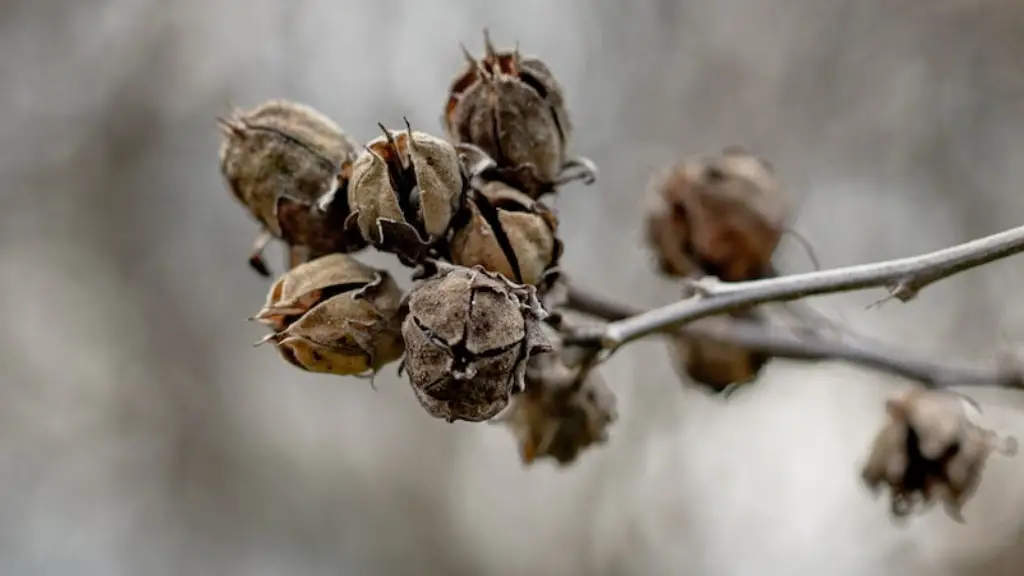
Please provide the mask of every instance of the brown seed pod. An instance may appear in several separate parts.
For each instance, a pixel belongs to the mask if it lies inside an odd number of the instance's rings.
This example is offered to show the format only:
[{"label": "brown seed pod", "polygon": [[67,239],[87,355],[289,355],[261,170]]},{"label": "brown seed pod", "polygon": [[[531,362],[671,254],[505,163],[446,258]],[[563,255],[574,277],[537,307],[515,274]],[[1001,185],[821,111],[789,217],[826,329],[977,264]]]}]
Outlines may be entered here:
[{"label": "brown seed pod", "polygon": [[779,241],[790,210],[790,202],[777,181],[773,169],[766,161],[737,147],[730,147],[714,158],[696,157],[680,162],[651,180],[652,203],[646,219],[646,239],[656,255],[659,271],[667,276],[681,277],[708,274],[725,281],[745,281],[764,277],[771,272],[771,258]]},{"label": "brown seed pod", "polygon": [[563,248],[562,242],[556,237],[558,220],[554,213],[540,202],[501,182],[492,181],[471,192],[469,205],[462,222],[457,223],[450,244],[450,256],[453,263],[466,267],[481,266],[521,284],[538,285],[557,263]]},{"label": "brown seed pod", "polygon": [[565,354],[546,354],[531,359],[526,372],[526,390],[513,396],[510,409],[499,420],[509,426],[519,446],[520,457],[524,464],[531,465],[539,458],[550,458],[564,466],[574,462],[582,451],[591,446],[607,442],[609,426],[618,418],[615,396],[598,373],[566,361]]},{"label": "brown seed pod", "polygon": [[347,252],[362,249],[366,244],[359,236],[344,232],[342,224],[347,216],[347,204],[342,203],[325,210],[317,209],[317,199],[347,185],[347,177],[357,153],[357,146],[331,119],[305,104],[284,100],[269,100],[250,110],[234,110],[230,116],[217,119],[224,138],[219,151],[221,171],[231,192],[262,226],[248,262],[259,274],[269,276],[270,272],[263,258],[263,250],[271,238],[281,238],[294,249],[290,256],[292,266],[314,255],[336,251]]},{"label": "brown seed pod", "polygon": [[467,268],[436,262],[433,273],[411,291],[407,298],[408,313],[402,326],[406,349],[403,368],[421,405],[432,416],[450,421],[461,420],[476,422],[491,419],[507,406],[511,395],[523,389],[526,365],[530,357],[549,351],[551,347],[539,324],[546,314],[538,301],[533,287],[515,284],[504,277],[487,271],[481,267]]},{"label": "brown seed pod", "polygon": [[566,151],[572,128],[565,102],[563,89],[546,64],[537,58],[521,56],[518,49],[500,52],[495,49],[485,28],[485,56],[478,61],[462,46],[467,64],[452,82],[442,121],[447,135],[454,141],[473,144],[482,148],[498,165],[487,173],[488,177],[502,179],[534,198],[553,191],[555,187],[576,180],[582,180],[589,185],[596,180],[596,166],[586,158],[569,159]]},{"label": "brown seed pod", "polygon": [[412,130],[406,119],[406,132],[391,131],[380,125],[385,134],[370,142],[354,163],[348,197],[352,212],[348,224],[349,228],[356,228],[365,240],[380,250],[395,253],[406,265],[413,265],[427,257],[435,243],[447,234],[452,219],[460,210],[470,178],[459,151],[449,142],[426,133]]},{"label": "brown seed pod", "polygon": [[1017,441],[1012,437],[1003,438],[970,422],[965,413],[962,399],[950,393],[916,388],[890,399],[886,404],[889,421],[873,442],[871,452],[862,470],[861,478],[874,492],[884,485],[890,488],[892,515],[902,517],[941,501],[948,517],[963,523],[961,508],[978,487],[983,469],[989,455],[994,452],[1009,456],[1017,452]]},{"label": "brown seed pod", "polygon": [[[717,393],[733,390],[735,385],[745,384],[755,380],[771,358],[769,355],[733,344],[702,338],[683,331],[672,336],[669,345],[673,363],[680,378],[699,384],[711,391]],[[754,310],[733,313],[728,316],[713,316],[701,319],[690,325],[694,327],[710,327],[730,322],[729,317],[752,322],[764,322],[763,316]]]},{"label": "brown seed pod", "polygon": [[269,292],[266,303],[254,319],[270,326],[275,331],[257,344],[273,342],[284,358],[294,365],[308,371],[341,375],[358,375],[377,372],[383,366],[399,359],[404,351],[401,329],[401,291],[389,273],[364,265],[349,255],[331,254],[296,266],[277,280]]}]

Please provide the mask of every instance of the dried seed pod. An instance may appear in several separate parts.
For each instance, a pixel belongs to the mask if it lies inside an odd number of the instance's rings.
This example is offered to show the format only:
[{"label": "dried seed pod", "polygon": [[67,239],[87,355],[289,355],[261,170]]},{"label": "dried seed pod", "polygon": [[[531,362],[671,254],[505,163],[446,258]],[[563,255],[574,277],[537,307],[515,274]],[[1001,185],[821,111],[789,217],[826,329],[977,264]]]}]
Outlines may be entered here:
[{"label": "dried seed pod", "polygon": [[385,365],[399,359],[404,351],[401,329],[401,291],[389,273],[368,266],[345,254],[330,254],[297,266],[278,279],[269,292],[266,303],[254,319],[270,326],[275,331],[257,344],[272,342],[287,361],[307,371],[340,375],[357,375],[376,372]]},{"label": "dried seed pod", "polygon": [[353,210],[348,227],[356,227],[364,239],[379,249],[397,254],[405,264],[414,265],[427,255],[431,246],[448,232],[451,220],[459,210],[467,188],[469,179],[456,148],[449,142],[426,133],[412,130],[406,119],[406,132],[391,131],[380,125],[385,134],[370,142],[354,164],[348,202]]},{"label": "dried seed pod", "polygon": [[467,268],[437,263],[435,272],[411,291],[407,298],[408,313],[402,326],[406,349],[403,366],[420,403],[432,416],[448,420],[483,421],[494,417],[508,405],[510,395],[523,389],[526,364],[530,357],[550,350],[550,344],[539,325],[545,315],[533,287],[514,284],[503,276],[491,273],[481,267]]},{"label": "dried seed pod", "polygon": [[447,135],[454,141],[470,143],[480,147],[494,159],[497,165],[488,175],[504,180],[535,198],[554,190],[556,186],[577,180],[590,184],[596,179],[596,166],[586,158],[569,159],[566,151],[572,128],[565,102],[563,89],[547,66],[539,58],[522,56],[517,49],[498,52],[491,43],[488,32],[484,29],[485,55],[478,61],[462,46],[467,65],[452,82],[442,121]]},{"label": "dried seed pod", "polygon": [[745,384],[755,380],[771,358],[769,355],[733,344],[702,337],[698,334],[701,329],[714,330],[716,326],[727,324],[731,318],[760,323],[764,322],[763,316],[755,310],[741,311],[725,316],[713,316],[701,319],[689,325],[692,330],[675,333],[668,342],[673,363],[680,378],[699,384],[711,391],[717,393],[733,390],[735,385]]},{"label": "dried seed pod", "polygon": [[518,443],[520,457],[524,464],[531,465],[537,458],[548,457],[553,459],[560,465],[567,465],[575,461],[584,449],[607,442],[607,429],[618,417],[615,397],[598,373],[567,361],[564,354],[546,354],[530,360],[526,376],[526,390],[512,397],[512,404],[508,412],[501,416],[501,422],[509,426]]},{"label": "dried seed pod", "polygon": [[948,516],[963,523],[961,508],[976,490],[987,458],[993,452],[1009,455],[1016,453],[1017,443],[1013,437],[1003,438],[970,422],[967,418],[961,399],[947,392],[914,389],[890,399],[886,404],[889,421],[873,442],[871,452],[862,470],[861,476],[866,485],[876,492],[883,485],[889,486],[891,494],[891,509],[894,516],[905,517],[917,510],[941,501]]},{"label": "dried seed pod", "polygon": [[338,204],[327,211],[317,209],[317,200],[341,187],[346,187],[348,174],[357,152],[356,144],[329,118],[307,105],[285,100],[269,100],[250,110],[234,110],[230,117],[217,119],[224,138],[219,153],[221,171],[231,192],[262,226],[249,259],[251,265],[260,275],[269,276],[270,272],[262,256],[263,250],[271,238],[280,238],[297,250],[291,254],[292,265],[304,260],[299,249],[307,248],[314,254],[342,251],[347,252],[363,248],[366,244],[359,236],[344,232],[342,224],[347,216],[347,203]]},{"label": "dried seed pod", "polygon": [[562,252],[562,242],[556,237],[557,221],[555,214],[540,202],[501,182],[492,180],[470,194],[471,201],[463,222],[458,223],[450,243],[450,255],[453,263],[467,267],[480,266],[522,284],[538,285],[556,263]]},{"label": "dried seed pod", "polygon": [[679,277],[708,274],[725,281],[745,281],[764,277],[771,271],[771,258],[779,241],[790,209],[789,200],[775,178],[774,170],[765,160],[733,146],[714,158],[696,157],[680,162],[651,180],[652,203],[646,219],[646,239],[656,255],[659,271],[665,275]]}]

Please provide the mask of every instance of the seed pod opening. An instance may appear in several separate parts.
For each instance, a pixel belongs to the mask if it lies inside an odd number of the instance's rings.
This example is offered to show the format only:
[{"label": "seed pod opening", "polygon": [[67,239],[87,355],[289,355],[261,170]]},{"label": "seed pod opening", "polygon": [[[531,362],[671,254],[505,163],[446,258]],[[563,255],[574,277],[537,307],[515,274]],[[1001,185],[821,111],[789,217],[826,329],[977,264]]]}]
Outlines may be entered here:
[{"label": "seed pod opening", "polygon": [[391,131],[380,125],[385,134],[370,142],[354,164],[349,192],[349,203],[353,211],[348,225],[357,227],[364,239],[379,249],[397,254],[407,264],[415,264],[424,258],[433,244],[447,233],[451,220],[460,208],[468,183],[458,152],[449,142],[426,133],[413,130],[406,120],[406,132]]},{"label": "seed pod opening", "polygon": [[339,238],[342,228],[336,224],[347,216],[347,205],[335,207],[345,213],[328,215],[311,209],[319,198],[346,184],[348,171],[356,156],[357,146],[331,119],[309,106],[286,100],[270,100],[250,110],[234,110],[228,118],[217,118],[223,137],[219,153],[221,171],[233,196],[246,207],[264,231],[256,241],[249,263],[264,276],[271,274],[261,255],[270,237],[282,239],[292,247],[320,243],[313,252],[358,250],[366,245],[350,236]]},{"label": "seed pod opening", "polygon": [[332,254],[296,266],[277,280],[270,290],[265,305],[254,318],[275,330],[259,343],[273,343],[287,361],[307,371],[340,375],[357,375],[376,372],[385,365],[399,359],[404,351],[401,329],[401,291],[388,272],[370,267],[347,255]]},{"label": "seed pod opening", "polygon": [[437,418],[478,422],[493,418],[508,405],[510,395],[523,389],[526,364],[530,357],[550,350],[550,345],[539,324],[545,315],[533,287],[514,284],[504,277],[487,271],[481,267],[468,268],[436,263],[436,271],[411,291],[407,299],[408,312],[402,326],[406,349],[403,368],[420,403],[428,413]]},{"label": "seed pod opening", "polygon": [[582,451],[589,447],[605,443],[608,438],[608,429],[618,416],[615,396],[595,370],[583,372],[581,367],[566,361],[562,354],[546,354],[531,359],[527,370],[525,391],[512,397],[512,403],[507,413],[501,416],[501,422],[509,426],[518,444],[520,457],[524,465],[531,465],[539,458],[550,458],[563,467],[576,461]]},{"label": "seed pod opening", "polygon": [[779,185],[770,164],[754,155],[734,147],[713,158],[695,157],[676,164],[652,180],[651,203],[646,220],[646,239],[655,254],[659,271],[667,276],[682,277],[703,274],[715,276],[725,281],[743,281],[765,277],[771,269],[771,258],[779,241],[790,210],[789,200]]},{"label": "seed pod opening", "polygon": [[447,135],[454,141],[474,144],[486,151],[498,165],[487,173],[488,177],[501,179],[534,198],[553,191],[556,186],[578,179],[590,184],[596,179],[596,166],[586,158],[568,159],[566,151],[572,128],[565,102],[563,89],[546,64],[537,58],[522,56],[517,48],[511,51],[496,51],[485,29],[485,56],[478,60],[462,47],[467,64],[452,82],[442,121]]},{"label": "seed pod opening", "polygon": [[884,485],[890,489],[892,515],[903,518],[941,502],[947,515],[956,521],[963,523],[962,507],[978,488],[987,457],[994,452],[1009,456],[1017,452],[1017,441],[1012,437],[1001,438],[995,433],[977,426],[967,418],[962,399],[948,392],[916,388],[890,399],[885,405],[889,420],[872,443],[871,452],[862,470],[861,479],[875,493]]},{"label": "seed pod opening", "polygon": [[734,386],[753,382],[771,359],[769,355],[734,344],[716,341],[699,335],[699,330],[714,330],[714,327],[727,324],[731,318],[760,323],[764,321],[763,315],[754,310],[748,310],[725,316],[713,316],[701,319],[689,325],[691,330],[674,334],[669,342],[669,348],[676,371],[684,381],[690,381],[716,393],[734,390]]},{"label": "seed pod opening", "polygon": [[458,222],[450,243],[450,255],[453,263],[466,267],[481,266],[521,284],[538,285],[557,263],[564,247],[557,237],[557,216],[540,202],[501,182],[493,181],[485,184],[470,194],[469,207],[462,222]]}]

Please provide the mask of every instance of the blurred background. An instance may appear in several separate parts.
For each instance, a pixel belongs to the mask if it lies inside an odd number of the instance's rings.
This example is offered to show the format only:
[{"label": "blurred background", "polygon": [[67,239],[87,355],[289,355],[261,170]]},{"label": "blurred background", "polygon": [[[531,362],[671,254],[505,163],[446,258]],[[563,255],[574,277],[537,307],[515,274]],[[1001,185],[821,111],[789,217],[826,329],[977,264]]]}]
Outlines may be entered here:
[{"label": "blurred background", "polygon": [[[0,574],[6,575],[558,575],[998,575],[1024,572],[1024,458],[993,458],[962,527],[936,512],[898,527],[858,483],[858,467],[882,418],[883,399],[904,382],[846,366],[773,363],[758,386],[725,403],[682,388],[660,342],[639,343],[616,355],[603,370],[618,398],[620,417],[607,444],[564,470],[545,462],[523,470],[511,436],[503,427],[447,423],[429,418],[390,367],[375,382],[299,373],[270,349],[250,346],[265,332],[245,319],[261,306],[268,286],[244,262],[257,227],[229,195],[218,173],[216,115],[278,96],[300,100],[323,110],[361,141],[377,136],[376,121],[394,125],[406,114],[417,128],[440,133],[439,119],[449,82],[462,62],[459,41],[480,54],[484,25],[499,44],[543,56],[564,84],[576,130],[570,150],[594,159],[603,171],[595,187],[572,186],[558,199],[569,274],[598,292],[643,307],[670,302],[679,289],[655,277],[639,232],[646,182],[652,171],[682,156],[742,143],[770,159],[801,206],[793,227],[809,239],[825,267],[851,264],[933,250],[1023,222],[1024,136],[1024,4],[1008,0],[630,0],[480,2],[471,0],[6,0],[0,3],[0,335]],[[854,330],[936,358],[984,364],[1024,343],[1021,259],[1010,259],[932,287],[914,302],[866,310],[880,290],[813,300],[815,307]],[[979,389],[984,424],[1024,438],[1024,393]],[[787,271],[808,271],[812,264],[797,243],[785,240],[778,263]],[[280,271],[283,254],[275,247],[270,261]]]}]

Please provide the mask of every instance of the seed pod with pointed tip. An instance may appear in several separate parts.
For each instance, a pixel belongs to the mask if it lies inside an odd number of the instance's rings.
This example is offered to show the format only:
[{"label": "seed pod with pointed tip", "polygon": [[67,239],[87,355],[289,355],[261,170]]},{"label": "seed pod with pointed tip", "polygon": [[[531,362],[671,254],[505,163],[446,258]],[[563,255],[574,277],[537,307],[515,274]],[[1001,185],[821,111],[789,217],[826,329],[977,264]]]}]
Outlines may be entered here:
[{"label": "seed pod with pointed tip", "polygon": [[272,328],[274,332],[261,341],[273,343],[287,361],[307,371],[340,375],[357,375],[376,372],[385,365],[399,359],[404,351],[401,329],[401,290],[387,271],[374,269],[345,254],[331,254],[296,266],[278,279],[269,292],[266,304],[254,318]]},{"label": "seed pod with pointed tip", "polygon": [[[744,384],[754,381],[771,358],[769,355],[733,344],[700,337],[691,333],[677,333],[669,340],[670,351],[676,370],[680,377],[702,386],[715,393],[722,393],[736,385]],[[734,313],[728,316],[712,316],[693,322],[692,327],[711,327],[729,322],[729,317],[755,322],[764,322],[763,316],[755,310]]]},{"label": "seed pod with pointed tip", "polygon": [[581,366],[568,362],[565,354],[551,353],[532,358],[527,369],[525,391],[512,397],[512,404],[507,413],[501,416],[501,422],[509,426],[518,443],[520,457],[524,464],[531,465],[539,458],[549,457],[563,466],[574,462],[585,448],[606,443],[608,436],[608,428],[618,417],[615,397],[596,370],[584,371]]},{"label": "seed pod with pointed tip", "polygon": [[596,168],[590,160],[583,158],[568,159],[567,148],[572,130],[562,88],[546,64],[534,57],[523,57],[518,50],[498,52],[493,46],[485,29],[485,56],[478,61],[463,47],[467,65],[452,82],[442,121],[447,135],[454,141],[477,145],[493,157],[498,166],[488,173],[511,184],[535,198],[554,191],[555,187],[576,180],[581,180],[590,185],[596,178]]},{"label": "seed pod with pointed tip", "polygon": [[[234,110],[230,117],[217,119],[224,137],[219,153],[221,171],[231,192],[262,226],[250,258],[250,265],[263,276],[271,275],[261,255],[270,238],[280,238],[294,248],[309,248],[313,255],[337,251],[347,252],[361,249],[366,245],[358,235],[346,234],[341,224],[347,216],[347,205],[339,204],[328,211],[316,209],[317,199],[347,185],[348,173],[357,153],[356,144],[329,118],[307,105],[287,100],[269,100],[250,110]],[[292,255],[292,266],[302,260],[295,251]]]},{"label": "seed pod with pointed tip", "polygon": [[481,267],[468,268],[436,263],[436,271],[411,291],[407,298],[408,312],[402,327],[406,350],[403,366],[418,400],[427,412],[437,418],[477,422],[493,418],[507,406],[511,395],[523,389],[526,364],[530,357],[550,350],[550,343],[541,330],[540,322],[545,315],[533,287],[514,284],[504,277],[487,271]]},{"label": "seed pod with pointed tip", "polygon": [[348,226],[357,228],[364,239],[379,249],[396,254],[410,266],[425,258],[433,244],[446,235],[451,221],[460,207],[469,183],[459,153],[449,142],[426,133],[412,130],[406,120],[407,131],[390,131],[381,125],[384,134],[370,142],[354,163],[348,197],[352,211]]},{"label": "seed pod with pointed tip", "polygon": [[894,516],[905,517],[919,509],[941,501],[948,516],[959,522],[964,522],[961,511],[963,505],[977,489],[987,457],[994,452],[1012,456],[1017,450],[1017,440],[1011,437],[1001,438],[993,432],[980,427],[968,420],[961,399],[948,392],[917,388],[900,394],[885,403],[889,420],[872,444],[871,453],[863,467],[861,477],[864,483],[875,492],[883,485],[888,486],[891,493],[891,511]]},{"label": "seed pod with pointed tip", "polygon": [[708,274],[726,281],[742,281],[763,278],[771,272],[771,258],[779,241],[790,210],[789,200],[777,182],[772,167],[765,161],[737,147],[730,147],[716,157],[694,157],[674,165],[652,180],[652,204],[646,220],[646,238],[656,256],[659,270],[665,275],[679,277]]},{"label": "seed pod with pointed tip", "polygon": [[454,232],[450,244],[450,254],[453,264],[469,267],[479,265],[493,272],[501,274],[517,283],[538,285],[557,263],[563,248],[562,243],[556,236],[558,223],[555,214],[540,202],[501,182],[492,180],[470,194],[469,210]]}]

